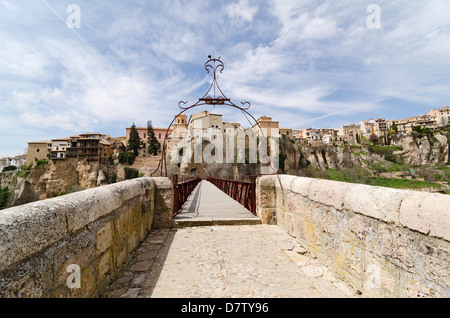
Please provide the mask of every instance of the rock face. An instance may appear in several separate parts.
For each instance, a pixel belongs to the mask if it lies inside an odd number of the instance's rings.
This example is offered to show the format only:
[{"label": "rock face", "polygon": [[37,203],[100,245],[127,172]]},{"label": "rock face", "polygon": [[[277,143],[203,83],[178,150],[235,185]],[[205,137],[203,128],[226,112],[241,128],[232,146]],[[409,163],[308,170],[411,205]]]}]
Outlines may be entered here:
[{"label": "rock face", "polygon": [[79,161],[76,159],[67,158],[69,159],[54,162],[40,167],[32,168],[30,175],[26,178],[17,178],[17,182],[14,188],[14,192],[10,200],[10,205],[15,206],[49,198],[62,194],[83,189],[90,189],[100,185],[107,184],[105,174],[100,169],[98,162]]},{"label": "rock face", "polygon": [[[362,149],[352,148],[350,146],[340,147],[330,145],[316,146],[302,146],[293,143],[283,136],[280,145],[280,151],[287,155],[285,162],[285,173],[293,175],[298,175],[300,171],[310,165],[318,170],[335,169],[333,170],[349,168],[353,166],[360,166],[364,167],[372,163],[379,163],[385,161],[383,157],[374,153],[370,153],[363,147]],[[408,165],[416,165],[439,164],[448,165],[450,162],[449,155],[450,134],[447,135],[438,133],[432,137],[426,137],[416,138],[411,135],[399,135],[393,138],[391,144],[402,148],[403,150],[394,152],[394,154],[404,158],[404,163]]]},{"label": "rock face", "polygon": [[449,148],[450,138],[449,134],[442,134],[438,133],[432,137],[425,136],[420,138],[415,137],[411,135],[400,135],[393,139],[393,144],[403,148],[403,151],[397,152],[395,153],[404,157],[406,164],[415,165],[419,165],[434,164],[438,163],[443,164],[449,164]]}]

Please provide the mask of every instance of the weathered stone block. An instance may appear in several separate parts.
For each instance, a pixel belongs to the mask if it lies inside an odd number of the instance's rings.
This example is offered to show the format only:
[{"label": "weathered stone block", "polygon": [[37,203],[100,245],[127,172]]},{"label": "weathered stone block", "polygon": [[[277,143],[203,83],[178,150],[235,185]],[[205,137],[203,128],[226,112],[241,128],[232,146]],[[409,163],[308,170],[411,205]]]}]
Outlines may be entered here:
[{"label": "weathered stone block", "polygon": [[257,179],[257,188],[275,188],[276,176],[262,176]]},{"label": "weathered stone block", "polygon": [[293,181],[299,177],[287,175],[278,175],[280,176],[275,176],[275,188],[276,186],[277,190],[281,190],[281,188],[284,192],[284,194],[287,194],[290,190],[292,181]]},{"label": "weathered stone block", "polygon": [[112,246],[113,242],[112,226],[112,222],[107,222],[97,231],[96,240],[96,249],[98,254],[102,253],[107,249]]},{"label": "weathered stone block", "polygon": [[126,247],[123,247],[123,248],[116,251],[115,254],[114,260],[116,269],[120,269],[122,266],[127,260],[127,256],[128,256]]},{"label": "weathered stone block", "polygon": [[86,298],[95,297],[97,282],[95,271],[95,264],[91,264],[86,267],[82,268],[80,278],[81,279],[80,286],[82,288],[75,288],[71,289],[71,298]]},{"label": "weathered stone block", "polygon": [[341,182],[330,181],[326,180],[316,180],[311,183],[308,196],[312,200],[316,202],[332,206],[339,210],[343,209],[344,201],[344,197],[348,188],[349,184]]},{"label": "weathered stone block", "polygon": [[173,211],[173,187],[172,183],[169,179],[165,178],[154,178],[156,188],[155,191],[155,200],[154,223],[154,228],[170,228],[172,223]]},{"label": "weathered stone block", "polygon": [[348,184],[344,199],[344,208],[350,211],[368,216],[390,223],[398,223],[400,206],[403,199],[410,193],[409,191],[363,185]]},{"label": "weathered stone block", "polygon": [[277,219],[276,210],[273,208],[264,208],[258,207],[257,210],[258,217],[261,219],[261,223],[264,224],[273,225],[277,224]]},{"label": "weathered stone block", "polygon": [[276,193],[274,188],[261,188],[259,192],[258,190],[257,196],[258,206],[265,208],[272,208],[276,206]]},{"label": "weathered stone block", "polygon": [[289,193],[286,197],[286,202],[287,210],[291,212],[291,213],[304,215],[305,213],[305,198],[297,194],[293,193]]},{"label": "weathered stone block", "polygon": [[99,281],[105,279],[105,277],[104,277],[107,273],[111,271],[112,267],[112,254],[111,250],[109,250],[99,257],[97,271],[97,276]]},{"label": "weathered stone block", "polygon": [[54,201],[42,201],[34,203],[12,208],[5,210],[0,213],[0,270],[8,267],[13,264],[46,247],[56,242],[64,237],[68,234],[66,222],[64,214],[60,212],[58,204]]},{"label": "weathered stone block", "polygon": [[128,238],[130,231],[131,225],[130,220],[131,222],[131,208],[130,206],[126,206],[116,213],[115,212],[114,221],[114,232],[115,234],[114,239],[117,241],[122,241],[122,242]]},{"label": "weathered stone block", "polygon": [[310,186],[313,181],[316,181],[316,179],[299,177],[296,177],[296,178],[292,180],[290,187],[291,192],[298,194],[302,196],[307,197],[309,193]]},{"label": "weathered stone block", "polygon": [[414,192],[407,197],[402,203],[400,209],[400,223],[404,226],[416,231],[432,236],[444,239],[450,242],[450,196],[441,194],[434,194],[418,192]]}]

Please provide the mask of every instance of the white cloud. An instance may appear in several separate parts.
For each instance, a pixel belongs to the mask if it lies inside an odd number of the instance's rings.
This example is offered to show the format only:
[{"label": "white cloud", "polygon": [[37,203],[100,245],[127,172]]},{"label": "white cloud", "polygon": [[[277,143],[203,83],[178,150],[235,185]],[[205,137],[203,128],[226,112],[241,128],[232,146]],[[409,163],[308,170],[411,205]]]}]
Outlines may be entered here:
[{"label": "white cloud", "polygon": [[[85,45],[49,8],[39,1],[26,1],[19,7],[12,1],[0,1],[0,113],[0,134],[20,134],[24,141],[47,134],[56,138],[77,132],[124,127],[137,120],[142,125],[151,119],[157,126],[166,126],[179,110],[177,104],[179,100],[197,101],[209,86],[210,77],[202,67],[208,55],[221,56],[226,65],[219,77],[221,88],[237,104],[247,100],[252,103],[251,113],[271,116],[281,121],[282,126],[298,127],[300,122],[324,125],[339,118],[346,124],[349,118],[370,116],[388,99],[416,102],[428,107],[436,103],[448,103],[448,87],[450,83],[450,25],[446,16],[450,9],[448,0],[378,1],[382,11],[382,29],[369,29],[366,24],[368,3],[351,0],[296,1],[284,0],[257,2],[246,0],[230,0],[220,5],[212,1],[112,1],[102,4],[80,0],[82,26],[77,31],[90,45]],[[65,9],[69,2],[48,1],[62,17],[66,16]],[[242,114],[236,113],[243,125]]]},{"label": "white cloud", "polygon": [[226,11],[229,17],[236,23],[245,22],[249,23],[253,22],[254,17],[258,11],[258,7],[256,6],[252,6],[250,5],[248,0],[239,0],[239,2],[235,2],[230,4],[226,7]]}]

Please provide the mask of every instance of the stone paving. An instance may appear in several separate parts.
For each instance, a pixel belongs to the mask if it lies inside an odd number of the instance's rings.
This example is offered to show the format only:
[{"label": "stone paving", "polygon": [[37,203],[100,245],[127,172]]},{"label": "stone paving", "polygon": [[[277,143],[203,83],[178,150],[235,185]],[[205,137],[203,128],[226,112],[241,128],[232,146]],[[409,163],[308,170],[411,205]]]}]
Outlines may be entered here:
[{"label": "stone paving", "polygon": [[346,285],[334,278],[332,274],[293,239],[278,226],[264,225],[240,225],[238,226],[214,226],[192,227],[178,229],[154,230],[134,253],[133,258],[125,267],[118,279],[111,284],[105,296],[111,298],[291,298],[331,298],[356,297]]}]

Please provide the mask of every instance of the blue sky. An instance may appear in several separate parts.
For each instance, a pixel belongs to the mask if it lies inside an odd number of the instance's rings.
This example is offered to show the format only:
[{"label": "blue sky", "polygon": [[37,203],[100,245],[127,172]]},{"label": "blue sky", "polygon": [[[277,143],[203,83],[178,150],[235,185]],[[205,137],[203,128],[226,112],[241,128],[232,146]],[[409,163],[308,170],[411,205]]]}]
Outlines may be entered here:
[{"label": "blue sky", "polygon": [[[88,132],[99,132],[121,137],[133,122],[143,127],[149,119],[156,126],[166,127],[179,111],[178,102],[182,100],[194,104],[206,91],[212,79],[203,67],[209,55],[222,58],[226,69],[218,78],[222,91],[237,104],[248,100],[252,105],[249,111],[255,116],[268,115],[279,121],[281,126],[295,128],[335,128],[362,120],[377,117],[401,119],[450,104],[450,0],[324,0],[272,1],[232,0],[228,1],[114,0],[91,1],[71,0],[0,0],[0,157],[16,155],[25,151],[28,141],[44,140]],[[218,106],[214,109],[206,107],[187,113],[208,110],[224,114],[224,120],[247,123],[241,113]],[[381,10],[381,28],[368,28],[369,4],[377,4]],[[80,28],[72,29],[65,24],[72,12],[66,10],[71,3],[80,7]]]}]

